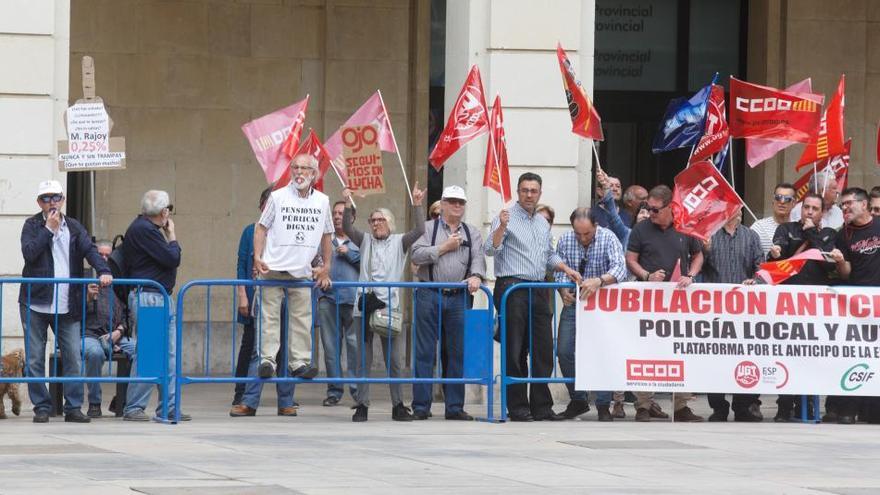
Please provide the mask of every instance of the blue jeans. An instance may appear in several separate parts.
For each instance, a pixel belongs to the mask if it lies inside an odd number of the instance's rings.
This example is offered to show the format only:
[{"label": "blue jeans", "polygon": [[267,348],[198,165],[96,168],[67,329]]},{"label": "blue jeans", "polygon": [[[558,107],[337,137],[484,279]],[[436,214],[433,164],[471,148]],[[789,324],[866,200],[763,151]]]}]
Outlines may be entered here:
[{"label": "blue jeans", "polygon": [[[341,351],[340,344],[344,339],[346,359],[346,365],[345,376],[352,378],[357,367],[357,336],[352,324],[353,304],[338,304],[338,326],[337,322],[337,306],[334,301],[323,296],[318,302],[318,318],[320,333],[324,354],[324,360],[327,377],[339,377],[343,375],[341,367]],[[341,400],[344,390],[344,385],[336,383],[329,383],[327,387],[327,397],[334,397]],[[357,385],[349,385],[349,391],[352,397],[356,397]]]},{"label": "blue jeans", "polygon": [[[249,382],[244,384],[244,390],[240,403],[256,410],[260,404],[263,382]],[[253,339],[253,350],[248,368],[247,377],[258,377],[258,368],[261,360],[260,355],[260,349],[261,337],[259,333],[262,326],[258,318],[255,324]],[[276,383],[277,408],[293,407],[294,401],[295,383]],[[280,345],[274,360],[277,365],[277,372],[280,377],[288,368],[287,345]],[[279,343],[286,343],[288,338],[288,323],[286,302],[282,302],[280,310],[280,330]]]},{"label": "blue jeans", "polygon": [[[60,347],[63,366],[62,373],[64,377],[74,377],[81,376],[81,322],[68,314],[57,316],[57,328],[55,314],[45,314],[30,310],[26,305],[20,304],[20,313],[22,326],[25,330],[26,340],[26,360],[25,377],[45,377],[45,369],[47,328],[51,327]],[[52,408],[49,392],[45,383],[28,383],[28,393],[33,406],[33,411],[49,413]],[[83,399],[83,390],[82,383],[64,383],[63,388],[64,402],[64,415],[81,409]]]},{"label": "blue jeans", "polygon": [[[84,340],[84,352],[86,376],[91,377],[98,377],[102,375],[104,363],[112,359],[112,350],[109,344],[109,340],[86,336]],[[136,341],[123,336],[118,342],[121,352],[130,360],[134,359],[136,352]],[[100,405],[102,401],[102,392],[100,383],[87,383],[89,405],[95,404]]]},{"label": "blue jeans", "polygon": [[[441,342],[441,362],[443,378],[459,378],[463,377],[464,319],[465,309],[472,305],[472,298],[463,291],[449,295],[441,295],[437,289],[416,289],[415,367],[415,378],[433,378],[438,338]],[[465,388],[463,384],[443,384],[446,416],[460,413],[463,409]],[[412,406],[414,411],[426,412],[430,411],[432,402],[432,385],[428,383],[415,383],[413,387],[413,399]]]},{"label": "blue jeans", "polygon": [[[557,343],[558,351],[557,357],[563,376],[567,378],[575,378],[576,320],[576,305],[563,306],[559,319]],[[588,400],[588,391],[575,391],[573,383],[566,383],[571,400],[580,400],[584,401]],[[596,392],[595,402],[597,406],[602,405],[610,405],[612,394],[610,391]]]},{"label": "blue jeans", "polygon": [[[170,298],[169,319],[169,324],[167,332],[168,344],[168,405],[169,417],[174,413],[173,409],[175,400],[175,365],[176,323],[175,306]],[[129,293],[129,302],[131,325],[137,331],[138,307],[161,307],[165,305],[164,297],[161,293],[141,291],[139,302],[137,295],[139,290],[135,289]],[[128,388],[124,414],[129,414],[137,410],[144,411],[149,402],[152,383],[131,383]],[[132,376],[138,376],[138,357],[136,353],[131,366]],[[162,417],[161,386],[156,385],[159,392],[159,400],[156,411],[157,416]],[[147,332],[152,329],[143,329]]]}]

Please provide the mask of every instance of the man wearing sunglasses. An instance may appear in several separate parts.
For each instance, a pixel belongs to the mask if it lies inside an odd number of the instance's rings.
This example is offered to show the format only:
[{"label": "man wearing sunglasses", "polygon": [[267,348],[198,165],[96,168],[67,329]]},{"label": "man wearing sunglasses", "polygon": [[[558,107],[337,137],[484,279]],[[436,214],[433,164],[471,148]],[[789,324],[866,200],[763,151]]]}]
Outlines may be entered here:
[{"label": "man wearing sunglasses", "polygon": [[[41,211],[25,221],[21,236],[21,250],[25,262],[22,272],[23,278],[83,278],[83,260],[86,259],[99,275],[100,284],[106,288],[112,281],[109,267],[99,254],[87,231],[78,221],[61,213],[65,198],[60,181],[48,180],[38,185],[37,203]],[[21,284],[19,299],[21,320],[27,340],[26,377],[41,377],[45,375],[45,352],[48,326],[52,328],[61,350],[64,376],[75,377],[81,375],[81,324],[83,300],[83,288],[81,284]],[[89,419],[81,410],[83,399],[83,383],[65,383],[63,387],[65,401],[64,416],[66,422],[89,423]],[[28,383],[29,397],[34,406],[34,423],[47,423],[52,403],[45,383]]]},{"label": "man wearing sunglasses", "polygon": [[[637,223],[631,232],[627,247],[626,258],[627,268],[638,280],[656,282],[669,281],[678,266],[682,275],[677,284],[677,288],[684,288],[690,285],[701,269],[704,261],[701,243],[695,238],[678,232],[673,225],[673,215],[670,206],[672,199],[672,191],[666,185],[657,185],[649,191],[647,202],[647,209],[650,215],[649,220]],[[669,418],[653,399],[653,392],[636,392],[636,421],[649,421],[653,418]],[[696,422],[703,421],[702,417],[695,415],[687,405],[687,401],[692,398],[692,394],[679,393],[674,396],[674,420],[678,422]]]},{"label": "man wearing sunglasses", "polygon": [[779,225],[789,222],[790,214],[795,204],[794,202],[796,192],[794,187],[789,183],[778,183],[774,189],[773,202],[773,214],[770,216],[757,221],[751,225],[751,229],[757,233],[760,239],[762,251],[766,257],[773,243],[773,237]]}]

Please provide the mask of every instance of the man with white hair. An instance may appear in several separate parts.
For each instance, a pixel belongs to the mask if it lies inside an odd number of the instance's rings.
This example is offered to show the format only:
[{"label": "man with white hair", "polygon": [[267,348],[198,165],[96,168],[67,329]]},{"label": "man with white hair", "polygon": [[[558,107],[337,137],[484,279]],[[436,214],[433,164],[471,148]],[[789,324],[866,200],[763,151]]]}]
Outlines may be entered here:
[{"label": "man with white hair", "polygon": [[[831,171],[826,169],[814,175],[813,179],[809,180],[809,192],[820,195],[823,199],[823,214],[821,223],[823,227],[839,230],[844,224],[844,216],[840,207],[836,205],[836,201],[839,195],[839,185],[835,176]],[[790,214],[790,221],[796,222],[801,220],[801,215],[803,204],[803,200],[793,208]]]},{"label": "man with white hair", "polygon": [[[37,203],[41,211],[26,220],[21,233],[21,249],[25,264],[21,273],[24,278],[83,278],[83,258],[98,272],[102,287],[113,282],[108,266],[98,253],[86,229],[74,219],[61,213],[65,198],[60,181],[48,180],[38,184]],[[52,328],[61,350],[64,376],[73,377],[80,376],[81,364],[81,346],[80,329],[82,314],[83,288],[81,284],[21,284],[19,299],[21,319],[27,341],[25,377],[45,377],[45,352],[48,326]],[[90,419],[82,413],[83,389],[82,383],[65,383],[63,387],[65,400],[64,415],[66,422],[88,423]],[[33,406],[35,423],[49,422],[51,400],[45,383],[28,383],[28,393]]]},{"label": "man with white hair", "polygon": [[[181,261],[181,247],[177,241],[174,223],[171,217],[173,209],[168,193],[160,190],[150,190],[145,193],[141,202],[141,213],[130,225],[126,231],[122,249],[128,278],[152,280],[162,286],[167,294],[171,296],[176,280],[176,273]],[[151,383],[132,383],[128,387],[123,419],[127,421],[149,421],[145,412],[151,393]],[[163,307],[166,303],[165,296],[153,286],[143,286],[130,292],[128,298],[132,327],[138,332],[138,307]],[[170,320],[167,332],[170,383],[168,390],[169,418],[174,418],[173,406],[175,395],[174,384],[175,338],[175,305],[169,299],[167,311]],[[141,356],[137,352],[131,366],[136,377]],[[160,391],[160,401],[156,411],[157,419],[164,420],[161,407],[161,387],[157,387]],[[181,421],[191,420],[187,414],[181,414]]]},{"label": "man with white hair", "polygon": [[[322,289],[330,288],[330,271],[332,256],[331,236],[334,231],[329,198],[313,188],[319,174],[317,159],[307,154],[297,154],[290,163],[291,179],[289,184],[272,192],[255,227],[254,236],[254,270],[258,280],[292,282],[316,281],[316,285]],[[319,370],[312,363],[312,288],[308,286],[289,287],[268,285],[257,288],[257,316],[260,320],[259,355],[259,365],[256,371],[261,378],[269,378],[274,375],[308,379],[314,378]],[[280,346],[282,304],[287,296],[288,365],[286,370],[278,374],[276,359]],[[245,392],[241,405],[233,406],[230,416],[254,416],[260,400],[258,387],[256,393]],[[324,265],[312,268],[312,262],[320,249]]]}]

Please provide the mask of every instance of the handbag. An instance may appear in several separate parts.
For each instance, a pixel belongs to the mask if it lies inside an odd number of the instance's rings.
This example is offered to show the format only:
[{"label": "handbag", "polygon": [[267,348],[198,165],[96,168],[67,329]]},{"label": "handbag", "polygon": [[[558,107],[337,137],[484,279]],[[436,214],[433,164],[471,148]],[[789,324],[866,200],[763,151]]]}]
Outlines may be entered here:
[{"label": "handbag", "polygon": [[[387,338],[388,336],[395,337],[401,333],[402,329],[402,317],[400,312],[392,312],[383,301],[382,302],[374,292],[370,291],[362,295],[359,304],[363,309],[363,317],[368,319],[369,327],[374,333]],[[371,245],[367,269],[368,281],[372,281],[372,268],[373,250],[374,246]]]}]

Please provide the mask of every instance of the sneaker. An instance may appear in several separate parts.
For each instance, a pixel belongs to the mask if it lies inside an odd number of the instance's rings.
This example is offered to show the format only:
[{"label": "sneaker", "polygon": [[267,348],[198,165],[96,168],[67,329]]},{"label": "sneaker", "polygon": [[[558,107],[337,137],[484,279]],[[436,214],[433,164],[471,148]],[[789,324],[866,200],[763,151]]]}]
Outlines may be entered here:
[{"label": "sneaker", "polygon": [[239,404],[232,407],[229,413],[230,417],[250,417],[255,416],[257,410],[243,404]]},{"label": "sneaker", "polygon": [[42,411],[36,411],[33,418],[33,422],[36,423],[48,423],[49,421],[49,416],[48,411],[44,411],[40,410]]},{"label": "sneaker", "polygon": [[133,411],[125,414],[124,413],[123,420],[126,421],[134,421],[143,422],[151,420],[142,409],[137,409]]},{"label": "sneaker", "polygon": [[271,378],[275,373],[275,364],[268,360],[263,360],[260,364],[258,369],[258,373],[261,378]]},{"label": "sneaker", "polygon": [[[181,412],[179,422],[186,422],[192,420],[192,416],[185,413]],[[163,417],[157,414],[153,419],[155,421],[164,421]],[[169,411],[169,418],[174,421],[175,415],[175,411]]]},{"label": "sneaker", "polygon": [[571,400],[562,415],[566,419],[573,419],[589,411],[590,409],[588,402],[585,400]]},{"label": "sneaker", "polygon": [[401,403],[394,406],[392,410],[392,419],[395,421],[399,421],[406,422],[413,421],[413,416],[409,409]]},{"label": "sneaker", "polygon": [[338,397],[332,396],[328,396],[330,397],[325,398],[322,404],[325,407],[330,407],[335,406],[339,404],[340,400]]},{"label": "sneaker", "polygon": [[90,418],[98,418],[102,417],[101,404],[89,404],[88,409],[86,415]]},{"label": "sneaker", "polygon": [[305,364],[295,369],[289,369],[290,376],[295,378],[312,379],[316,377],[318,373],[318,367],[313,367],[307,364]]},{"label": "sneaker", "polygon": [[78,409],[64,415],[64,422],[84,423],[88,423],[92,420],[88,416],[84,415],[81,410]]},{"label": "sneaker", "polygon": [[651,415],[648,408],[638,408],[636,412],[635,421],[638,422],[651,422]]},{"label": "sneaker", "polygon": [[352,417],[352,422],[366,422],[368,418],[368,407],[364,405],[355,405],[355,412]]},{"label": "sneaker", "polygon": [[703,417],[695,415],[689,407],[686,406],[681,409],[674,412],[674,422],[700,422],[705,421]]},{"label": "sneaker", "polygon": [[611,411],[612,415],[615,419],[622,419],[626,417],[626,414],[624,408],[624,404],[621,402],[615,402]]},{"label": "sneaker", "polygon": [[608,405],[597,405],[598,421],[603,422],[610,422],[614,420],[614,417],[610,410]]}]

